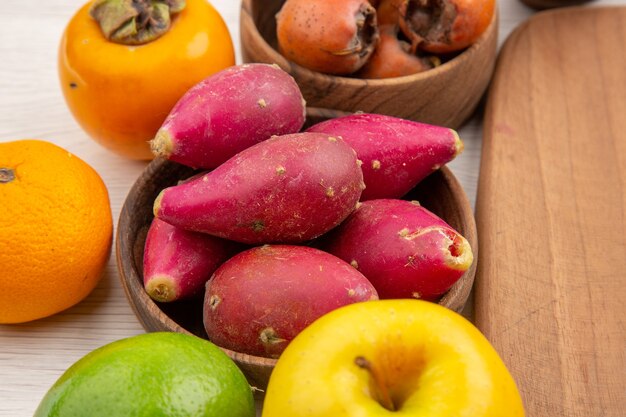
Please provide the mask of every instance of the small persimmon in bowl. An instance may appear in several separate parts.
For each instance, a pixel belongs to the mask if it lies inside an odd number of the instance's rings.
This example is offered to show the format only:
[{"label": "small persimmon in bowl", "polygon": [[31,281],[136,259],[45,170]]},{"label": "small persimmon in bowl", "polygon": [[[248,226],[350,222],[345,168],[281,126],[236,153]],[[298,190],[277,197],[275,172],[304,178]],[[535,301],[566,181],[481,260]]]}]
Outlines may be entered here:
[{"label": "small persimmon in bowl", "polygon": [[498,22],[494,0],[444,0],[438,1],[386,0],[377,1],[357,0],[343,0],[336,2],[289,0],[242,0],[240,23],[242,55],[245,62],[276,63],[295,78],[309,106],[343,112],[359,111],[383,114],[457,129],[473,112],[487,87],[495,65]]}]

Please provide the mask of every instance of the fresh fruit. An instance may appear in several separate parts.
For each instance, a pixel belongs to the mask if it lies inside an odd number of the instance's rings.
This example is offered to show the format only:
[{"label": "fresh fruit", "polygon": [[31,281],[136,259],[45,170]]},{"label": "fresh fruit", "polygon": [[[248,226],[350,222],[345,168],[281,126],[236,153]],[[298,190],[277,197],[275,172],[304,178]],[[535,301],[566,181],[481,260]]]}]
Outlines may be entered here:
[{"label": "fresh fruit", "polygon": [[374,53],[358,73],[358,77],[368,79],[378,79],[404,76],[422,72],[435,67],[440,63],[439,59],[432,57],[422,57],[410,52],[411,45],[405,41],[398,38],[398,27],[394,25],[380,26],[380,42]]},{"label": "fresh fruit", "polygon": [[144,249],[143,268],[143,280],[146,291],[154,300],[162,302],[169,302],[192,297],[202,292],[206,283],[217,268],[237,251],[238,246],[232,242],[209,235],[185,230],[177,227],[155,218],[152,222],[147,235]]},{"label": "fresh fruit", "polygon": [[36,140],[20,140],[0,144],[0,205],[2,212],[0,221],[0,323],[14,323],[30,321],[55,314],[76,304],[85,298],[97,284],[109,258],[112,240],[112,216],[107,189],[98,173],[76,156],[52,143]]},{"label": "fresh fruit", "polygon": [[379,1],[345,0],[330,2],[323,0],[286,0],[276,17],[276,32],[279,52],[287,59],[310,70],[336,75],[353,75],[359,78],[376,79],[406,76],[431,69],[475,43],[492,21],[495,9],[495,0],[383,0]]},{"label": "fresh fruit", "polygon": [[362,161],[363,176],[366,187],[361,196],[361,200],[385,198],[399,198],[403,196],[428,175],[456,157],[463,149],[463,144],[455,130],[447,128],[420,123],[389,116],[374,114],[359,113],[351,115],[327,120],[310,127],[307,132],[320,132],[340,137],[356,151],[358,159]]},{"label": "fresh fruit", "polygon": [[[205,0],[163,0],[157,1],[99,0],[85,4],[69,22],[64,32],[60,46],[58,64],[61,87],[67,103],[76,120],[93,139],[114,152],[133,159],[149,159],[153,157],[147,142],[152,139],[174,105],[187,90],[211,74],[235,64],[234,48],[227,27],[218,12]],[[154,30],[171,17],[171,25],[165,33],[157,34]],[[93,4],[95,18],[89,16]],[[186,3],[183,9],[178,11],[182,3]],[[136,33],[129,37],[122,36],[129,33]],[[138,46],[138,41],[147,41]]]},{"label": "fresh fruit", "polygon": [[207,78],[190,89],[176,104],[151,143],[151,148],[156,155],[196,168],[215,168],[239,152],[274,135],[280,135],[298,132],[305,121],[305,103],[298,86],[292,77],[276,65],[260,64],[245,64],[228,68]]},{"label": "fresh fruit", "polygon": [[278,245],[265,245],[242,252],[229,260],[218,269],[207,285],[204,306],[204,325],[209,339],[221,347],[242,353],[268,357],[278,357],[291,340],[304,328],[323,314],[346,304],[377,299],[376,291],[364,276],[348,264],[338,258],[320,250],[304,246]]},{"label": "fresh fruit", "polygon": [[329,236],[323,248],[354,266],[370,280],[376,289],[380,298],[417,298],[429,301],[435,301],[449,289],[463,274],[473,262],[472,250],[467,240],[440,218],[415,202],[392,199],[379,199],[364,202]]},{"label": "fresh fruit", "polygon": [[374,51],[379,37],[376,19],[376,11],[367,0],[340,0],[336,1],[318,0],[287,0],[277,15],[277,35],[279,50],[286,58],[308,69],[331,74],[350,74],[360,69]]},{"label": "fresh fruit", "polygon": [[400,16],[399,25],[402,31],[412,44],[412,51],[421,50],[439,54],[459,51],[466,48],[475,42],[490,24],[493,18],[495,7],[495,0],[401,0],[399,7]]},{"label": "fresh fruit", "polygon": [[169,223],[185,229],[201,232],[244,243],[290,243],[303,242],[321,235],[336,226],[353,211],[364,187],[362,172],[353,149],[339,138],[320,133],[297,133],[275,137],[259,143],[241,152],[214,170],[194,180],[163,190],[156,199],[154,206],[155,216]]},{"label": "fresh fruit", "polygon": [[522,401],[514,381],[497,353],[482,334],[466,319],[442,306],[417,300],[382,300],[349,305],[330,312],[314,322],[294,339],[279,358],[270,378],[263,406],[262,417],[362,417],[371,416],[444,417],[457,416],[480,417],[524,417]]},{"label": "fresh fruit", "polygon": [[375,4],[377,16],[377,23],[381,26],[397,26],[399,22],[399,18],[400,16],[399,11],[400,5],[403,0],[381,0],[376,6]]},{"label": "fresh fruit", "polygon": [[360,78],[371,79],[378,79],[405,76],[425,71],[434,67],[441,63],[439,58],[434,56],[426,57],[418,54],[400,33],[399,21],[400,17],[399,7],[403,0],[381,0],[376,7],[380,36],[380,42],[371,57],[356,75]]},{"label": "fresh fruit", "polygon": [[172,417],[255,417],[255,408],[251,389],[242,373],[225,353],[208,341],[192,336],[170,332],[144,334],[112,342],[89,353],[69,368],[48,391],[35,412],[35,417],[79,417],[122,416],[145,417],[165,416]]}]

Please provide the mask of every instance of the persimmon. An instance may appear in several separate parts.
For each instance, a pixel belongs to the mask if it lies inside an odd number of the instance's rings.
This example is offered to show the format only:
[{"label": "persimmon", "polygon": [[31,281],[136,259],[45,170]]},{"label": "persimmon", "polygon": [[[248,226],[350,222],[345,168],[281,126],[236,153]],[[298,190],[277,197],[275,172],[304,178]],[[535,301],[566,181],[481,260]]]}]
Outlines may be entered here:
[{"label": "persimmon", "polygon": [[400,16],[399,15],[399,10],[401,3],[405,0],[382,0],[377,3],[376,9],[377,15],[377,21],[380,26],[394,25],[398,25]]},{"label": "persimmon", "polygon": [[86,4],[71,18],[62,37],[58,58],[60,83],[66,102],[74,117],[89,136],[112,151],[133,159],[153,159],[148,142],[152,139],[174,105],[187,90],[206,77],[235,63],[234,49],[228,29],[220,14],[205,0],[97,0]]},{"label": "persimmon", "polygon": [[344,75],[353,73],[362,67],[374,51],[379,39],[375,8],[366,0],[339,0],[335,1],[321,0],[287,0],[277,15],[277,36],[279,49],[282,55],[297,64],[312,70],[329,74]]},{"label": "persimmon", "polygon": [[400,27],[405,36],[411,41],[412,50],[421,50],[433,53],[448,53],[462,50],[473,44],[486,29],[492,20],[495,7],[495,0],[401,0],[399,7],[400,16],[399,23]]},{"label": "persimmon", "polygon": [[441,62],[438,57],[422,57],[410,52],[411,46],[409,43],[398,38],[398,30],[397,26],[389,25],[379,27],[380,35],[380,42],[374,53],[358,74],[359,77],[369,79],[377,79],[404,76],[421,72],[433,68]]}]

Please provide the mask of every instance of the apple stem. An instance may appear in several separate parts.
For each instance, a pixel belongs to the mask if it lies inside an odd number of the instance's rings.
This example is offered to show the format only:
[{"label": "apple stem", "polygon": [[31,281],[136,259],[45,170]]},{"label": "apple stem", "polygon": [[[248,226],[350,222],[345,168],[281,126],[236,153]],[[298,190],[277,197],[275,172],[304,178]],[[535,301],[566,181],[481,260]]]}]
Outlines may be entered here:
[{"label": "apple stem", "polygon": [[388,388],[384,382],[383,377],[373,365],[372,363],[362,356],[357,356],[354,361],[357,366],[369,372],[374,382],[377,396],[379,401],[383,407],[390,411],[396,411],[395,406],[391,398]]}]

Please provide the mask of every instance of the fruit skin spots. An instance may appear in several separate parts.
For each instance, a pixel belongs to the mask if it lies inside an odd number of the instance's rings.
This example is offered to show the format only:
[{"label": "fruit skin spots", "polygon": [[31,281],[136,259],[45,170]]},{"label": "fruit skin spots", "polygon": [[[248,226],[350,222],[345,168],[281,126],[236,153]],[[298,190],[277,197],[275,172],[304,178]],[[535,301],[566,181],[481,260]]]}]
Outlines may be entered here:
[{"label": "fruit skin spots", "polygon": [[170,302],[194,297],[195,295],[203,293],[205,284],[219,265],[241,249],[237,244],[206,234],[196,233],[181,229],[155,218],[149,228],[144,246],[143,269],[143,283],[146,291],[153,300],[160,302]]},{"label": "fruit skin spots", "polygon": [[279,49],[283,56],[301,66],[311,70],[329,74],[344,75],[353,73],[361,68],[372,54],[379,40],[379,35],[375,10],[367,0],[337,0],[333,1],[319,0],[287,0],[282,6],[276,17],[276,32]]},{"label": "fruit skin spots", "polygon": [[[326,134],[305,132],[272,137],[245,149],[202,177],[162,190],[154,204],[154,216],[180,228],[205,233],[246,244],[283,243],[301,243],[322,235],[337,225],[350,214],[362,193],[363,185],[363,174],[356,161],[354,150],[342,140],[329,141]],[[277,173],[278,165],[282,168],[283,174]]]},{"label": "fruit skin spots", "polygon": [[445,127],[421,123],[381,114],[357,113],[323,121],[308,128],[306,132],[314,132],[332,134],[339,137],[354,149],[359,160],[363,162],[361,166],[365,187],[359,201],[384,198],[402,198],[422,180],[434,171],[434,167],[441,167],[457,157],[463,150],[464,145],[457,132]]},{"label": "fruit skin spots", "polygon": [[297,245],[262,245],[241,252],[225,262],[216,270],[206,287],[203,322],[208,338],[219,346],[236,352],[276,359],[292,339],[309,324],[324,314],[346,304],[379,299],[371,283],[357,270],[342,260],[315,248]]},{"label": "fruit skin spots", "polygon": [[396,298],[419,298],[435,302],[453,286],[471,266],[474,256],[468,241],[443,220],[433,213],[413,202],[396,199],[376,199],[365,201],[339,226],[323,239],[322,249],[348,262],[356,264],[359,270],[375,287],[381,299]]},{"label": "fruit skin spots", "polygon": [[254,417],[255,411],[251,389],[242,373],[230,358],[212,343],[194,336],[170,332],[158,332],[139,335],[110,343],[88,354],[69,368],[48,391],[35,413],[34,417],[85,417],[124,416],[147,417],[225,417]]},{"label": "fruit skin spots", "polygon": [[21,140],[0,144],[0,168],[13,172],[11,181],[0,183],[0,272],[0,323],[19,323],[47,317],[75,305],[86,297],[98,283],[110,255],[113,228],[110,204],[107,189],[99,174],[78,157],[51,143],[38,140]]},{"label": "fruit skin spots", "polygon": [[168,114],[155,136],[150,142],[150,147],[155,155],[195,168],[214,169],[244,150],[273,136],[299,132],[305,122],[305,103],[297,83],[291,75],[274,65],[255,63],[228,67],[204,79],[185,92]]}]

